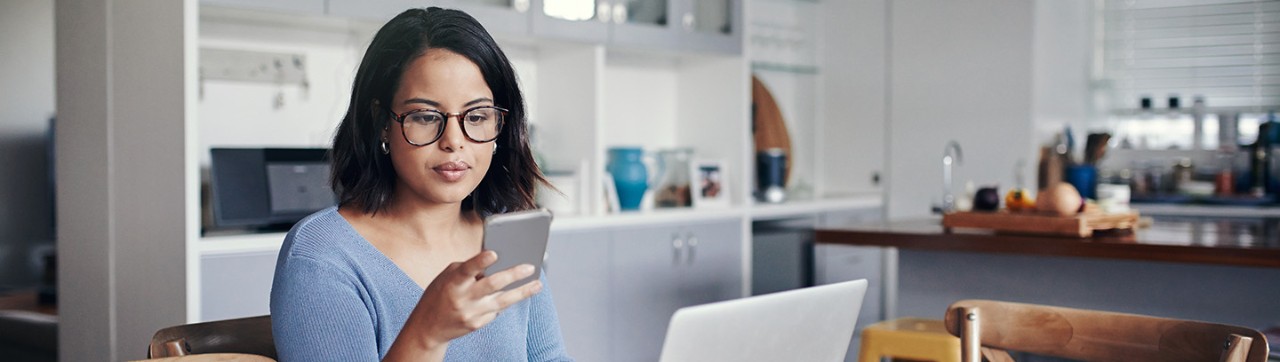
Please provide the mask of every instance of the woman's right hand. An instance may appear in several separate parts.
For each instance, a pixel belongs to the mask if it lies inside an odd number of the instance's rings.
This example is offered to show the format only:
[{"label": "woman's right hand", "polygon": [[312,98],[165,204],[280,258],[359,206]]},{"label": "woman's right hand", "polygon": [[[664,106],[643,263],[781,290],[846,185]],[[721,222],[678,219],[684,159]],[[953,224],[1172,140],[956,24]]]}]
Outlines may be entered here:
[{"label": "woman's right hand", "polygon": [[483,271],[497,260],[497,255],[492,251],[483,251],[470,259],[450,264],[428,285],[397,339],[397,344],[407,337],[412,339],[408,342],[426,351],[439,352],[441,357],[448,342],[478,329],[493,321],[502,310],[534,295],[542,289],[541,280],[535,280],[517,288],[506,291],[501,289],[514,282],[531,276],[535,270],[532,265],[524,264],[487,276]]}]

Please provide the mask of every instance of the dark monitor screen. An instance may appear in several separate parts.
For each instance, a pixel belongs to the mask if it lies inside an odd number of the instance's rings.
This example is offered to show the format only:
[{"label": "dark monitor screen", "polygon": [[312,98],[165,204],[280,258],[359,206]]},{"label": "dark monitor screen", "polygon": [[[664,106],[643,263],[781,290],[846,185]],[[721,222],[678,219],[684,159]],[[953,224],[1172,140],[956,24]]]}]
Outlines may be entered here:
[{"label": "dark monitor screen", "polygon": [[336,204],[336,199],[329,184],[330,167],[327,148],[212,148],[211,153],[211,186],[215,227],[246,227],[285,228],[311,213]]}]

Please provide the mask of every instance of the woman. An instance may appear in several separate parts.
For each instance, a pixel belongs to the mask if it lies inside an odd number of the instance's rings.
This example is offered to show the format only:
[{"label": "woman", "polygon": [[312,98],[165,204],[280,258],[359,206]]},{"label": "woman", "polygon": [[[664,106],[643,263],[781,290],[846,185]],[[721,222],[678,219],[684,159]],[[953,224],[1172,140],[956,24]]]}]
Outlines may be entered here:
[{"label": "woman", "polygon": [[532,208],[535,183],[545,183],[531,155],[526,136],[523,99],[508,59],[478,22],[461,11],[433,8],[407,10],[384,25],[373,39],[357,72],[349,108],[334,138],[332,181],[340,205],[313,214],[293,227],[280,252],[271,297],[273,330],[280,359],[287,361],[432,360],[567,360],[552,300],[539,279],[503,293],[503,287],[532,274],[533,266],[523,265],[487,276],[482,271],[498,257],[491,251],[481,252],[483,218],[489,215]]}]

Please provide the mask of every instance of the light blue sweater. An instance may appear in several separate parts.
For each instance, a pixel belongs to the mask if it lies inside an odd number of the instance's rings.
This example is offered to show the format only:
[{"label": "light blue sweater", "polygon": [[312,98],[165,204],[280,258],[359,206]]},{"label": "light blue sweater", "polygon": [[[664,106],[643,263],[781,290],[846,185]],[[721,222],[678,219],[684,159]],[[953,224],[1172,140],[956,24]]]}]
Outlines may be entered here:
[{"label": "light blue sweater", "polygon": [[[270,305],[275,343],[280,361],[376,361],[384,357],[423,293],[422,289],[389,259],[358,234],[337,211],[335,206],[316,213],[297,223],[286,237],[279,255],[272,289]],[[493,321],[480,329],[449,342],[445,359],[449,361],[563,361],[572,360],[566,354],[549,288],[544,288],[540,293],[505,310]]]}]

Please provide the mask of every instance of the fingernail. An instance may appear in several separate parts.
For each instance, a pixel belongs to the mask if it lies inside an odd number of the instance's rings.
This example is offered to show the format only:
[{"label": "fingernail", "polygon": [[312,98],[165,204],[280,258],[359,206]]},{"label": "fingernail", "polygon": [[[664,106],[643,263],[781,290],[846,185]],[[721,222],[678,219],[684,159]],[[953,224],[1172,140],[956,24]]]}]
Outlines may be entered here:
[{"label": "fingernail", "polygon": [[534,272],[535,268],[534,266],[527,264],[522,264],[519,270],[521,274],[531,274]]},{"label": "fingernail", "polygon": [[488,254],[487,258],[491,260],[496,260],[498,256],[496,252],[491,250],[486,250],[487,255]]}]

